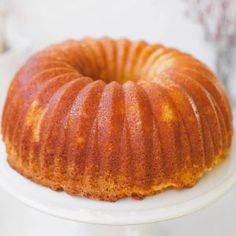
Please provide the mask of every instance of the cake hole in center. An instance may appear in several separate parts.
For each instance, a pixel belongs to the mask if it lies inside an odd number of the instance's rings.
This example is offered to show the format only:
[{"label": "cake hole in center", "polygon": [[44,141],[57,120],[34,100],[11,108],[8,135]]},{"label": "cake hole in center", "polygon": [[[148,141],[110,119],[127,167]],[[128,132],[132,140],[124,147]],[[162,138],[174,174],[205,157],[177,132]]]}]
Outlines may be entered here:
[{"label": "cake hole in center", "polygon": [[119,69],[114,66],[115,65],[110,64],[109,66],[105,67],[95,67],[93,62],[89,62],[82,68],[79,69],[80,73],[93,79],[94,80],[102,80],[107,84],[113,81],[115,81],[121,84],[123,84],[127,82],[128,81],[132,81],[137,82],[140,80],[141,76],[136,72],[125,69],[126,63],[122,63],[124,64]]}]

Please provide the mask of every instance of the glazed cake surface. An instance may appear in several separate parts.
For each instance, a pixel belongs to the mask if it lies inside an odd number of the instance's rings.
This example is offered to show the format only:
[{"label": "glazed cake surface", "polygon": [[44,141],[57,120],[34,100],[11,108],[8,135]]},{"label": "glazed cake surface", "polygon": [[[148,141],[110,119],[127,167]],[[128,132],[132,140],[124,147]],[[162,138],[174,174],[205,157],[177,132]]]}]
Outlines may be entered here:
[{"label": "glazed cake surface", "polygon": [[232,118],[231,109],[225,91],[213,73],[202,63],[188,54],[157,44],[149,44],[143,41],[130,41],[126,39],[114,40],[106,37],[99,39],[86,38],[81,40],[69,40],[49,47],[35,54],[20,68],[10,86],[2,118],[2,132],[7,152],[9,164],[19,173],[36,182],[56,190],[62,190],[70,194],[101,200],[114,201],[129,196],[139,199],[172,188],[180,189],[193,186],[201,177],[206,172],[226,158],[231,144],[232,136]]}]

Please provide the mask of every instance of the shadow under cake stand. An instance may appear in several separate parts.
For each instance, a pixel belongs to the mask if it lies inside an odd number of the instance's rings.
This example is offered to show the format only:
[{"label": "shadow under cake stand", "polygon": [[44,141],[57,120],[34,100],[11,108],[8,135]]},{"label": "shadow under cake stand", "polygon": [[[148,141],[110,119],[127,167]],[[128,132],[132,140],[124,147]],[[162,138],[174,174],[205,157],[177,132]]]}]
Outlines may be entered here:
[{"label": "shadow under cake stand", "polygon": [[[163,221],[183,216],[189,214],[206,206],[217,199],[229,190],[236,183],[236,138],[234,137],[232,146],[229,158],[201,179],[197,185],[192,188],[179,191],[171,190],[164,192],[154,196],[148,197],[141,201],[130,199],[121,200],[114,203],[98,201],[68,195],[63,192],[55,192],[50,189],[34,183],[23,177],[8,166],[6,159],[6,155],[5,148],[1,140],[0,143],[0,185],[9,193],[22,202],[31,207],[48,214],[68,220],[84,223],[89,223],[84,225],[83,229],[79,228],[82,225],[78,223],[78,235],[84,235],[79,233],[81,229],[84,232],[88,232],[86,235],[114,235],[146,235],[156,235],[158,229],[154,234],[153,229],[149,227],[148,223]],[[100,224],[110,226],[103,228],[103,232],[95,230]]]}]

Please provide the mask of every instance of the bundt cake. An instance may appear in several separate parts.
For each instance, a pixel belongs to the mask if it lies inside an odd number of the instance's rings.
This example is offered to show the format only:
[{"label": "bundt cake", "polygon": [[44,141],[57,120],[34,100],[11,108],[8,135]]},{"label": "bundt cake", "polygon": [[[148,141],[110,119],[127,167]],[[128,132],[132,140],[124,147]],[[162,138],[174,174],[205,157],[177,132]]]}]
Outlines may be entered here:
[{"label": "bundt cake", "polygon": [[17,73],[9,88],[2,120],[2,132],[7,152],[9,164],[18,172],[29,179],[56,190],[62,190],[70,194],[101,200],[114,201],[129,196],[139,199],[163,191],[168,188],[180,189],[194,185],[204,173],[226,158],[231,144],[232,134],[232,117],[230,105],[223,88],[212,72],[202,63],[188,54],[157,44],[151,45],[143,41],[132,42],[126,39],[114,40],[106,37],[98,40],[87,38],[80,40],[69,40],[49,47],[33,55]]}]

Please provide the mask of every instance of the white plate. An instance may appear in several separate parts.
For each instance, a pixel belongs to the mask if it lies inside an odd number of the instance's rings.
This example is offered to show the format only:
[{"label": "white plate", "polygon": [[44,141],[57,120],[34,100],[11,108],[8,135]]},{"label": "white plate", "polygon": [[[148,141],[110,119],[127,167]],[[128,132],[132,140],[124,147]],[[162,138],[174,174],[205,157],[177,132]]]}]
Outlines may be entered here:
[{"label": "white plate", "polygon": [[227,160],[208,174],[193,188],[179,191],[171,190],[165,192],[151,197],[148,197],[141,201],[130,199],[125,199],[114,203],[91,200],[84,198],[71,196],[61,192],[55,192],[47,188],[34,183],[23,177],[9,167],[6,161],[6,157],[4,145],[0,141],[0,184],[5,190],[24,203],[31,207],[52,215],[63,218],[80,222],[102,224],[119,225],[140,224],[167,220],[188,214],[205,206],[217,199],[233,186],[236,181],[236,140],[234,137],[233,144],[230,156]]}]

